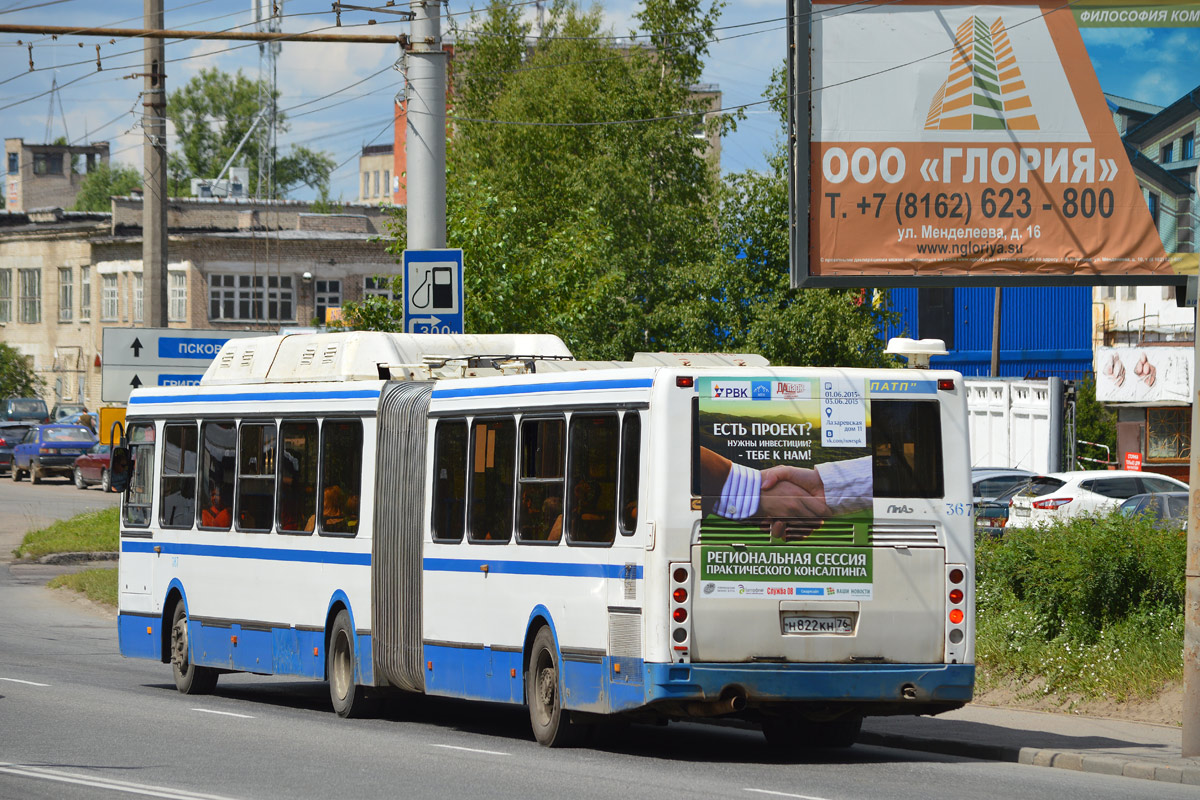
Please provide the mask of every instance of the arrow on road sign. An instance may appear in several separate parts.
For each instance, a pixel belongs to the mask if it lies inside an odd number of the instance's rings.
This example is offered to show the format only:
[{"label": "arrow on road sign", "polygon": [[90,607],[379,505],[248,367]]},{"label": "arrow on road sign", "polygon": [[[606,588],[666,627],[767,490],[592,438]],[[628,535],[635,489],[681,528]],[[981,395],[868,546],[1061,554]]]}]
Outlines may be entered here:
[{"label": "arrow on road sign", "polygon": [[130,383],[133,388],[139,388],[142,384],[139,377],[135,374],[133,378]]},{"label": "arrow on road sign", "polygon": [[409,321],[412,323],[426,323],[432,326],[437,325],[441,321],[439,317],[435,316],[431,316],[426,318],[414,318]]},{"label": "arrow on road sign", "polygon": [[138,338],[135,338],[131,346],[134,352],[134,357],[140,357],[140,350],[143,346]]}]

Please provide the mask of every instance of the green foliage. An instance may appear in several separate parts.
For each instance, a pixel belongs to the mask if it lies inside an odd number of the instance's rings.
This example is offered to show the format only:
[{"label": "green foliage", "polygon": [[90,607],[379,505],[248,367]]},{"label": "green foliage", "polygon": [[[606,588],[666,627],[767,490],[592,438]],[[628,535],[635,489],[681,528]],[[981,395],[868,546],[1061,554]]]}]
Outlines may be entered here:
[{"label": "green foliage", "polygon": [[97,211],[106,212],[111,211],[111,197],[116,196],[126,196],[143,185],[141,174],[135,169],[119,165],[113,167],[106,163],[98,163],[82,180],[73,210],[80,211]]},{"label": "green foliage", "polygon": [[57,576],[48,583],[49,588],[67,588],[83,594],[94,602],[116,607],[118,602],[118,574],[116,568],[96,568]]},{"label": "green foliage", "polygon": [[1180,674],[1181,662],[1186,535],[1178,529],[1159,528],[1147,518],[1128,518],[1114,511],[1108,515],[1079,517],[1036,528],[1006,528],[1003,538],[982,540],[976,549],[978,660],[988,677],[983,684],[1007,677],[1044,679],[1043,691],[1079,693],[1083,695],[1146,696]]},{"label": "green foliage", "polygon": [[26,356],[13,346],[0,342],[0,398],[9,397],[33,397],[39,395],[45,384],[34,370],[31,357]]},{"label": "green foliage", "polygon": [[[1111,459],[1118,460],[1116,455],[1117,435],[1117,416],[1114,411],[1096,400],[1096,382],[1092,375],[1076,384],[1076,441],[1089,442],[1108,446]],[[1077,454],[1093,458],[1104,458],[1106,454],[1104,450],[1093,445],[1077,445]],[[1090,464],[1089,469],[1098,465]]]},{"label": "green foliage", "polygon": [[[182,88],[169,94],[166,114],[175,127],[180,150],[168,154],[169,189],[173,196],[187,196],[190,192],[190,178],[216,179],[260,111],[260,87],[265,95],[269,89],[241,73],[231,74],[213,68],[203,70]],[[290,154],[285,156],[274,153],[274,187],[258,187],[256,170],[250,173],[250,193],[257,196],[281,197],[302,184],[317,189],[327,188],[329,177],[336,163],[327,154],[294,145]],[[259,152],[269,149],[269,119],[263,119],[239,152],[238,161],[243,164],[257,164]],[[288,128],[285,114],[276,112],[276,131],[283,134]]]},{"label": "green foliage", "polygon": [[56,522],[45,528],[29,532],[14,553],[18,558],[37,558],[54,553],[95,552],[117,552],[119,536],[119,508],[115,506],[97,511],[83,513],[69,519]]}]

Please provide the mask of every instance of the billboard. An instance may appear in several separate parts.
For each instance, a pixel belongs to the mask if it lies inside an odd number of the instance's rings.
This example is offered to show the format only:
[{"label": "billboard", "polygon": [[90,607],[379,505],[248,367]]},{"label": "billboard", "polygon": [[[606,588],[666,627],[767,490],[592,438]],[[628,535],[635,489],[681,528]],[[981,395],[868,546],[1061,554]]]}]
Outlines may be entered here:
[{"label": "billboard", "polygon": [[1200,40],[1200,4],[1169,2],[1118,3],[1107,0],[1020,0],[973,5],[913,0],[872,0],[856,4],[794,1],[793,42],[810,41],[811,63],[792,59],[791,79],[811,92],[793,92],[792,103],[794,228],[809,235],[793,237],[793,282],[799,285],[1008,285],[1042,283],[1178,283],[1197,271],[1195,205],[1196,161],[1183,135],[1168,163],[1161,138],[1200,120],[1200,108],[1186,108],[1187,92],[1181,92],[1180,108],[1106,94],[1083,32],[1096,27],[1130,42],[1129,26],[1177,27],[1192,38],[1180,53],[1200,67],[1191,44]]}]

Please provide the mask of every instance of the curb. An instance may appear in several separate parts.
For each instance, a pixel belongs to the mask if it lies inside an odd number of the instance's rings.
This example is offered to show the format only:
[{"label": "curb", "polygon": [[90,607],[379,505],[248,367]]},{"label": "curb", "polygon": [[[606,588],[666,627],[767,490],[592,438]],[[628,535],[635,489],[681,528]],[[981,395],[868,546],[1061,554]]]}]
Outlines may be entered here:
[{"label": "curb", "polygon": [[58,553],[50,554],[28,561],[21,559],[12,563],[32,563],[53,565],[64,564],[75,564],[96,561],[118,561],[118,552],[75,552],[73,553]]},{"label": "curb", "polygon": [[859,743],[877,746],[973,758],[1071,770],[1113,776],[1119,776],[1189,785],[1200,785],[1200,765],[1174,765],[1155,761],[1105,755],[1095,755],[1037,748],[991,745],[862,731],[858,739]]}]

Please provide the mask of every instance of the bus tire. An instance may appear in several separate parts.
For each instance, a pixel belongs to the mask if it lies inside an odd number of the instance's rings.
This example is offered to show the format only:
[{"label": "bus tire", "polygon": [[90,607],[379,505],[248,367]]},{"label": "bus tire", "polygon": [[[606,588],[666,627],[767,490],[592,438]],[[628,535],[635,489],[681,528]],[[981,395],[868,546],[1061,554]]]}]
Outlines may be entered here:
[{"label": "bus tire", "polygon": [[184,601],[178,600],[173,615],[170,636],[171,647],[170,656],[176,687],[179,692],[186,695],[198,695],[211,693],[216,685],[219,673],[214,669],[194,664],[191,659],[191,651],[187,625],[188,620]]},{"label": "bus tire", "polygon": [[810,749],[842,749],[850,747],[857,741],[863,720],[861,714],[848,713],[834,719],[826,721],[813,721],[801,718],[776,716],[765,718],[762,723],[762,731],[769,745],[774,749],[798,755]]},{"label": "bus tire", "polygon": [[530,715],[531,726],[536,740],[542,745],[550,747],[570,747],[579,743],[588,731],[588,726],[572,718],[572,712],[561,708],[561,691],[562,681],[557,650],[553,636],[548,626],[543,626],[534,637],[526,677],[526,699]]},{"label": "bus tire", "polygon": [[345,718],[361,717],[366,707],[365,688],[355,683],[355,659],[354,636],[349,613],[346,609],[341,609],[336,616],[332,625],[326,652],[326,670],[332,705],[338,716]]}]

